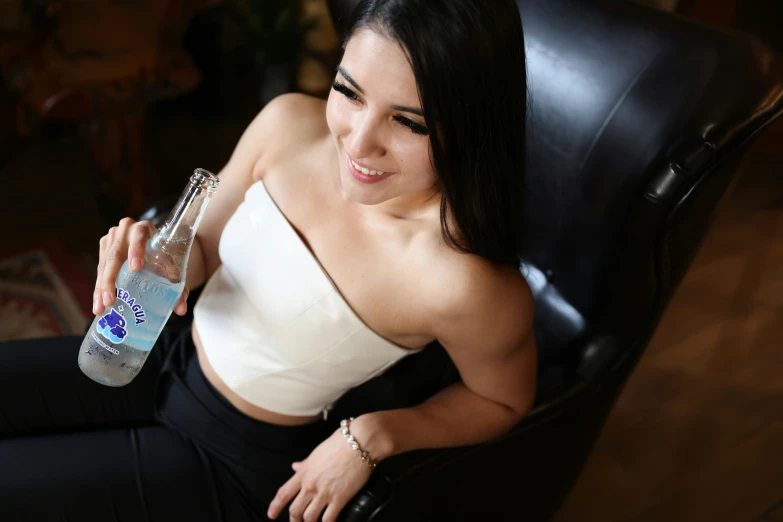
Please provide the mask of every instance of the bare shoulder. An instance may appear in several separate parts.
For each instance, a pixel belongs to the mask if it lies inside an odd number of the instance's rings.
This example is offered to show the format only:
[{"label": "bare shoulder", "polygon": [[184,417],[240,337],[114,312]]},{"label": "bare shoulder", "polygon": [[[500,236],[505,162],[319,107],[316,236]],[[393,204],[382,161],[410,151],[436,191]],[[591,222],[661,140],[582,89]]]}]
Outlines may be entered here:
[{"label": "bare shoulder", "polygon": [[519,271],[513,267],[502,267],[476,256],[460,254],[460,258],[446,265],[438,284],[443,296],[435,314],[437,318],[434,329],[435,336],[447,352],[458,370],[464,384],[472,391],[485,398],[506,406],[519,418],[525,415],[534,404],[537,376],[537,350],[533,328],[533,296],[527,283]]},{"label": "bare shoulder", "polygon": [[258,132],[266,142],[258,145],[263,147],[263,155],[258,155],[262,165],[273,163],[280,158],[288,155],[292,152],[323,138],[328,131],[325,114],[326,108],[326,101],[318,98],[298,93],[288,93],[275,98],[267,104],[252,124],[258,126]]},{"label": "bare shoulder", "polygon": [[276,97],[266,104],[259,114],[259,120],[266,125],[270,125],[270,130],[301,131],[307,133],[311,132],[318,126],[314,124],[313,117],[321,116],[325,125],[325,111],[326,101],[319,98],[299,93],[287,93]]},{"label": "bare shoulder", "polygon": [[322,127],[313,123],[325,123],[325,114],[326,100],[300,93],[288,93],[279,96],[270,101],[264,109],[273,115],[273,119],[277,119],[281,126],[290,131],[301,131],[308,134]]},{"label": "bare shoulder", "polygon": [[435,311],[434,333],[439,340],[446,341],[454,337],[502,337],[512,343],[515,337],[526,334],[531,330],[534,312],[532,292],[519,270],[513,267],[498,265],[478,256],[453,252],[438,256],[443,260],[438,271],[437,289],[433,289],[433,294],[438,296]]}]

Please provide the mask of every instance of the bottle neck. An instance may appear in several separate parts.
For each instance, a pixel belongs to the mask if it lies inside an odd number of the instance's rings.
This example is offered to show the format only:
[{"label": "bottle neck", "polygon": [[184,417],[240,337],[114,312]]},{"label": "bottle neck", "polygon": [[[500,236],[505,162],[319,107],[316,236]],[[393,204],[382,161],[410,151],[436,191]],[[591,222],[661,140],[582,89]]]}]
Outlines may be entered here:
[{"label": "bottle neck", "polygon": [[184,191],[161,227],[153,238],[153,243],[158,242],[191,243],[214,191],[206,189],[198,183],[190,183]]}]

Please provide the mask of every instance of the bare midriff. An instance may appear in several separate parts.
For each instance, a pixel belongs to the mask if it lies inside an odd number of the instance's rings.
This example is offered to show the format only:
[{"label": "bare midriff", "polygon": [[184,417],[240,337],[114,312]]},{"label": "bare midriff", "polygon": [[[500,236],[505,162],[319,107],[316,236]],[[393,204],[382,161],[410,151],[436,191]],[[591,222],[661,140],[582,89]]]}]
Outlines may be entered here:
[{"label": "bare midriff", "polygon": [[293,426],[309,424],[317,421],[322,418],[321,414],[310,416],[292,416],[274,412],[255,406],[232,391],[220,378],[209,362],[204,352],[203,345],[194,321],[192,328],[192,337],[195,345],[200,366],[203,373],[212,386],[220,393],[235,407],[244,414],[254,419],[273,424],[288,426]]}]

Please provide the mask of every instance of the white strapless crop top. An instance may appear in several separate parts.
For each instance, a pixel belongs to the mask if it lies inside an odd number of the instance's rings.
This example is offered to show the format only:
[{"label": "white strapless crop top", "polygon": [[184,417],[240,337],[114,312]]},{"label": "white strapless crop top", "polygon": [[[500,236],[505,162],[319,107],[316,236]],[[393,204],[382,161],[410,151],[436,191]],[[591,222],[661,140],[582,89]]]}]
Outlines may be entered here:
[{"label": "white strapless crop top", "polygon": [[371,330],[350,307],[324,269],[271,198],[262,182],[258,181],[249,188],[243,201],[226,224],[219,243],[219,254],[222,264],[208,280],[194,308],[194,318],[207,358],[216,372],[232,391],[249,402],[267,410],[287,415],[308,416],[327,411],[345,392],[379,374],[414,351],[397,345]]}]

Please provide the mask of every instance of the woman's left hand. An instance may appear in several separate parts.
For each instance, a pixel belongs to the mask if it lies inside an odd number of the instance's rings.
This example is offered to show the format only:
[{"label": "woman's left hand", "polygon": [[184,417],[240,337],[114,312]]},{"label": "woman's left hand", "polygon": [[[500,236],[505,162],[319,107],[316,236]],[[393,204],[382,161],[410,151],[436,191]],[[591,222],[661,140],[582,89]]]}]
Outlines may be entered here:
[{"label": "woman's left hand", "polygon": [[279,489],[268,510],[268,518],[275,519],[293,497],[297,496],[289,508],[290,521],[317,522],[324,509],[323,522],[336,522],[338,514],[369,480],[372,470],[368,463],[362,460],[358,452],[350,448],[339,428],[327,439],[314,449],[305,461],[293,463],[294,475]]}]

